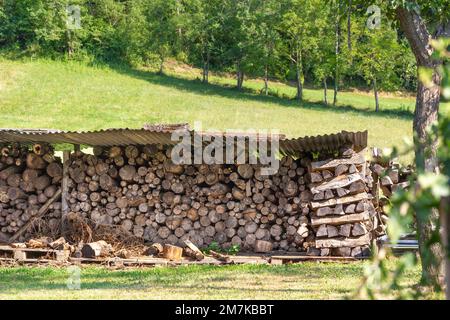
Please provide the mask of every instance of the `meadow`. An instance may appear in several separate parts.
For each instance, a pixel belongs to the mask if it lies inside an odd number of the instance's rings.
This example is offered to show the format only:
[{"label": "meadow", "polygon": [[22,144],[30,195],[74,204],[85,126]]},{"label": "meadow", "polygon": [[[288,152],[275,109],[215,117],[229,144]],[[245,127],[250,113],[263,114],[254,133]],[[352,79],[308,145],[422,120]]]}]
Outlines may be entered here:
[{"label": "meadow", "polygon": [[[0,58],[0,127],[15,128],[49,128],[71,130],[92,130],[116,127],[140,128],[145,123],[189,123],[192,127],[196,121],[201,121],[203,130],[246,129],[276,129],[290,137],[335,133],[344,130],[350,131],[369,130],[369,145],[384,148],[395,146],[404,147],[404,138],[411,139],[414,99],[411,95],[382,94],[380,98],[381,112],[374,112],[374,97],[368,92],[355,91],[339,92],[337,107],[322,104],[323,90],[309,88],[305,89],[304,101],[300,103],[294,99],[295,88],[285,83],[274,82],[269,84],[271,96],[260,95],[263,84],[261,80],[253,79],[244,81],[244,91],[240,92],[231,87],[235,80],[227,76],[211,75],[209,86],[199,82],[200,70],[173,63],[166,65],[164,76],[147,69],[136,69],[121,65],[91,65],[87,63],[28,59],[16,61]],[[328,90],[329,101],[332,101],[332,90]],[[401,159],[407,162],[411,161],[410,155]]]}]

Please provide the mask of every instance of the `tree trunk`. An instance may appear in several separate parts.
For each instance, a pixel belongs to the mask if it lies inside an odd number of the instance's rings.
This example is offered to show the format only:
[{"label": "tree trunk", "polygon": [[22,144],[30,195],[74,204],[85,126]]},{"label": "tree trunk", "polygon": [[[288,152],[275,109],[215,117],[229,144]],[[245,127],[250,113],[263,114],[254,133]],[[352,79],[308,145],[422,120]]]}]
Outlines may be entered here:
[{"label": "tree trunk", "polygon": [[299,101],[297,102],[301,102],[303,98],[303,94],[302,77],[302,59],[301,52],[299,49],[296,54],[296,64],[295,62],[296,68],[296,78],[297,92],[296,99]]},{"label": "tree trunk", "polygon": [[[418,68],[423,67],[429,68],[433,70],[433,75],[432,79],[434,84],[432,87],[427,87],[419,81],[417,91],[417,95],[413,126],[415,137],[415,160],[418,171],[433,172],[437,172],[438,168],[436,155],[437,143],[436,139],[430,143],[427,142],[427,131],[434,122],[437,121],[440,96],[440,84],[441,80],[436,70],[437,66],[442,63],[432,59],[433,50],[429,44],[431,37],[422,18],[414,11],[409,11],[402,7],[396,8],[396,15],[401,28],[409,42],[416,59]],[[419,238],[419,248],[422,266],[422,277],[421,281],[423,285],[427,285],[440,286],[444,270],[443,261],[443,249],[440,243],[434,244],[430,247],[428,244],[436,230],[439,221],[439,214],[438,210],[432,210],[426,218],[421,215],[417,215],[417,223]]]},{"label": "tree trunk", "polygon": [[240,62],[238,62],[237,65],[237,88],[238,90],[242,90],[244,75],[243,71],[242,71]]},{"label": "tree trunk", "polygon": [[335,68],[334,87],[334,91],[333,106],[336,106],[337,102],[338,89],[339,81],[339,66],[340,44],[341,31],[340,22],[340,18],[339,13],[340,5],[341,5],[339,0],[338,3],[338,10],[336,18],[335,33]]},{"label": "tree trunk", "polygon": [[374,77],[373,80],[373,87],[375,99],[376,106],[375,111],[378,112],[379,110],[379,100],[378,95],[377,84],[376,77]]},{"label": "tree trunk", "polygon": [[203,67],[202,82],[207,84],[209,81],[209,64],[210,56],[209,49],[206,54],[206,58],[204,60]]},{"label": "tree trunk", "polygon": [[163,72],[164,60],[165,60],[163,55],[161,53],[160,55],[160,64],[158,73],[161,75],[163,74]]},{"label": "tree trunk", "polygon": [[268,67],[266,63],[265,67],[264,80],[264,93],[267,97],[268,93]]},{"label": "tree trunk", "polygon": [[325,105],[328,105],[327,94],[327,81],[326,76],[323,81],[324,89],[324,101]]},{"label": "tree trunk", "polygon": [[347,21],[347,44],[350,55],[350,58],[352,58],[351,52],[352,52],[351,33],[351,22],[352,4],[352,0],[349,0],[348,4]]}]

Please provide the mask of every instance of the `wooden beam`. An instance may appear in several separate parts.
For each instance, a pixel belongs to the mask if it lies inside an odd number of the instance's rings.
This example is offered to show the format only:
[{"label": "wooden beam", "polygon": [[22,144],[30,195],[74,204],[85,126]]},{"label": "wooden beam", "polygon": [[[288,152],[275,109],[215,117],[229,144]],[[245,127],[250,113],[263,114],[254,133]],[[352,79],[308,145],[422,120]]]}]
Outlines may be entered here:
[{"label": "wooden beam", "polygon": [[339,198],[335,198],[324,201],[318,202],[311,202],[311,208],[313,209],[317,209],[323,207],[330,206],[334,206],[340,204],[345,204],[349,203],[358,202],[362,200],[366,200],[369,198],[367,193],[363,192],[358,194]]},{"label": "wooden beam", "polygon": [[329,181],[318,184],[315,186],[311,187],[311,192],[314,194],[322,191],[335,189],[342,188],[346,187],[355,182],[360,181],[363,179],[363,178],[360,173],[355,173],[353,174],[347,175],[343,175],[336,177]]},{"label": "wooden beam", "polygon": [[364,156],[358,153],[355,153],[351,158],[345,159],[332,159],[321,161],[313,162],[312,161],[310,166],[312,171],[317,170],[332,169],[336,167],[341,164],[348,165],[355,164],[353,165],[358,165],[362,164],[366,161],[365,160]]},{"label": "wooden beam", "polygon": [[361,212],[363,213],[353,214],[349,214],[341,216],[333,217],[323,217],[321,218],[311,217],[311,225],[314,226],[318,226],[323,224],[334,225],[338,225],[350,223],[353,223],[370,220],[370,216],[368,212]]},{"label": "wooden beam", "polygon": [[355,247],[370,244],[371,236],[370,234],[367,234],[357,238],[344,238],[326,239],[320,240],[322,239],[317,239],[316,242],[316,248],[330,248],[351,247]]}]

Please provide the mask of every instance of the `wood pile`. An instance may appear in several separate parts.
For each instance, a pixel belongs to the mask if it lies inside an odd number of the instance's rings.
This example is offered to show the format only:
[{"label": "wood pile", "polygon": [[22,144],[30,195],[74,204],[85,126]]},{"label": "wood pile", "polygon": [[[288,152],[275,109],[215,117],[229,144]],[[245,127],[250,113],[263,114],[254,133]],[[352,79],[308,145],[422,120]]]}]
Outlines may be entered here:
[{"label": "wood pile", "polygon": [[373,171],[375,180],[379,182],[379,187],[384,196],[389,198],[394,192],[398,190],[406,189],[410,186],[409,178],[412,173],[412,169],[409,167],[402,167],[397,163],[392,163],[385,165],[374,162],[371,165],[371,170]]},{"label": "wood pile", "polygon": [[[0,239],[8,239],[18,231],[36,216],[42,213],[41,207],[45,206],[46,216],[45,227],[47,232],[58,229],[61,215],[61,203],[54,198],[59,189],[62,178],[62,165],[60,159],[54,156],[53,150],[50,146],[43,144],[35,144],[30,149],[27,145],[14,144],[2,145],[0,149],[1,154],[0,161]],[[42,226],[30,225],[30,229],[24,230],[18,240],[21,241],[31,236],[33,228],[45,228]]]},{"label": "wood pile", "polygon": [[309,202],[312,196],[305,183],[305,163],[288,157],[282,158],[278,174],[270,176],[262,176],[258,165],[174,165],[170,158],[172,149],[157,145],[102,148],[94,148],[94,154],[73,153],[70,157],[67,201],[71,212],[75,212],[93,221],[97,224],[118,225],[138,237],[142,237],[149,242],[184,246],[184,240],[190,239],[195,245],[201,248],[207,246],[215,240],[223,249],[238,243],[244,250],[253,251],[258,240],[271,241],[275,250],[304,251],[308,244],[315,239],[309,227]]},{"label": "wood pile", "polygon": [[374,155],[374,160],[369,163],[369,166],[371,170],[374,183],[372,192],[373,196],[373,202],[377,212],[379,224],[374,231],[375,236],[379,237],[386,234],[387,223],[389,218],[383,207],[388,204],[388,200],[396,191],[408,189],[410,186],[410,177],[413,172],[411,166],[403,167],[397,162],[378,156],[378,157]]},{"label": "wood pile", "polygon": [[369,187],[372,181],[367,169],[365,160],[362,155],[348,150],[345,157],[313,162],[309,165],[309,187],[313,195],[311,203],[311,225],[315,233],[315,249],[310,249],[310,253],[325,256],[349,256],[358,257],[367,255],[372,238],[371,230],[373,231],[376,212],[372,203]]}]

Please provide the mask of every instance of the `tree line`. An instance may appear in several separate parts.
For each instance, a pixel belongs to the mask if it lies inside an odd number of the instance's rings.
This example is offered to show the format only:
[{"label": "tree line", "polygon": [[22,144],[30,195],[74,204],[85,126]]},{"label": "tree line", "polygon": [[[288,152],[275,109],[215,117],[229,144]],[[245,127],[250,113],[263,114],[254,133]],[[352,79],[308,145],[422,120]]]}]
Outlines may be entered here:
[{"label": "tree line", "polygon": [[[0,0],[0,45],[3,49],[30,55],[57,57],[63,56],[72,59],[98,59],[106,61],[119,61],[137,65],[157,65],[162,74],[166,58],[170,57],[202,68],[202,82],[208,83],[210,70],[236,74],[236,88],[242,89],[245,77],[261,77],[265,83],[260,93],[270,94],[269,80],[287,81],[296,85],[296,99],[302,101],[304,84],[323,87],[325,104],[329,101],[327,88],[332,85],[333,91],[332,103],[336,105],[338,92],[341,86],[372,87],[376,96],[379,89],[388,91],[401,90],[414,90],[417,84],[415,60],[406,40],[383,16],[381,7],[381,24],[372,29],[367,23],[376,22],[377,16],[368,11],[368,5],[354,3],[350,0],[131,0]],[[72,28],[68,22],[79,19],[79,27]]]}]

